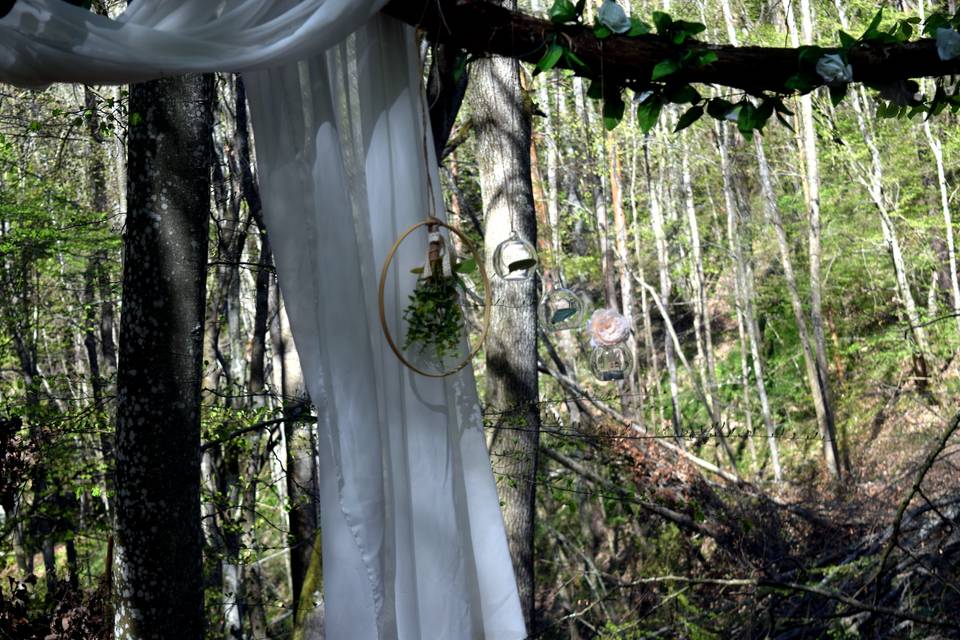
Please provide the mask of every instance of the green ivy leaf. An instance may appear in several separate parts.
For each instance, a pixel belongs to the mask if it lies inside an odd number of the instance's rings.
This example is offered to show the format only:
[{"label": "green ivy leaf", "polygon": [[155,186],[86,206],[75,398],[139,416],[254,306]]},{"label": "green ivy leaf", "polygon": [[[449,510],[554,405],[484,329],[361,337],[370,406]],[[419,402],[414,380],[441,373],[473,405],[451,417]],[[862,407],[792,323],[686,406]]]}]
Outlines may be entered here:
[{"label": "green ivy leaf", "polygon": [[699,102],[702,99],[699,93],[690,84],[685,84],[677,86],[667,87],[664,93],[665,99],[669,102],[677,104],[691,104]]},{"label": "green ivy leaf", "polygon": [[592,79],[587,91],[587,97],[591,99],[596,100],[602,99],[603,95],[603,82],[598,79]]},{"label": "green ivy leaf", "polygon": [[694,36],[706,30],[706,26],[702,23],[679,20],[674,22],[672,26],[674,30],[683,32],[687,36]]},{"label": "green ivy leaf", "polygon": [[603,121],[605,129],[609,131],[614,129],[619,124],[623,117],[625,106],[624,102],[621,96],[618,94],[605,100],[603,107]]},{"label": "green ivy leaf", "polygon": [[675,133],[687,128],[703,116],[704,111],[703,107],[699,105],[695,105],[682,114],[678,120],[677,126],[675,127],[674,132]]},{"label": "green ivy leaf", "polygon": [[838,30],[838,34],[840,42],[842,48],[846,49],[850,48],[856,44],[856,38],[842,30]]},{"label": "green ivy leaf", "polygon": [[662,108],[663,103],[661,98],[657,95],[653,95],[639,105],[637,112],[638,123],[643,133],[649,132],[656,124],[659,118]]},{"label": "green ivy leaf", "polygon": [[710,64],[718,60],[718,56],[715,52],[711,51],[701,51],[698,58],[697,65],[702,67]]},{"label": "green ivy leaf", "polygon": [[872,36],[878,34],[878,28],[881,21],[882,20],[883,8],[880,8],[874,17],[864,33],[862,37],[864,40],[868,39]]},{"label": "green ivy leaf", "polygon": [[739,104],[740,108],[737,124],[738,129],[745,137],[750,138],[755,127],[754,122],[754,117],[756,109],[749,101],[743,101]]},{"label": "green ivy leaf", "polygon": [[794,127],[792,125],[784,116],[780,111],[776,111],[776,116],[779,121],[791,131],[794,131]]},{"label": "green ivy leaf", "polygon": [[477,269],[477,261],[473,258],[469,258],[460,261],[456,266],[455,271],[462,274],[469,274],[475,272]]},{"label": "green ivy leaf", "polygon": [[656,64],[652,71],[651,80],[655,81],[668,76],[678,71],[681,67],[680,63],[678,61],[671,59],[663,60]]},{"label": "green ivy leaf", "polygon": [[594,25],[594,33],[595,37],[602,40],[607,38],[611,36],[613,32],[607,27],[601,24]]},{"label": "green ivy leaf", "polygon": [[581,69],[588,69],[588,68],[585,62],[571,50],[564,48],[563,51],[563,56],[569,67],[573,68],[577,67]]},{"label": "green ivy leaf", "polygon": [[562,24],[575,21],[577,16],[576,8],[570,0],[554,0],[553,4],[548,11],[548,15],[551,21],[557,24]]},{"label": "green ivy leaf", "polygon": [[842,102],[846,95],[848,84],[841,84],[839,85],[833,85],[829,87],[829,91],[832,104],[836,106]]},{"label": "green ivy leaf", "polygon": [[673,21],[670,15],[666,13],[658,11],[653,11],[652,17],[658,33],[665,36],[673,24]]},{"label": "green ivy leaf", "polygon": [[556,66],[556,65],[562,57],[565,50],[561,45],[555,43],[550,46],[536,65],[535,74],[541,72],[549,70]]},{"label": "green ivy leaf", "polygon": [[935,13],[929,16],[924,23],[922,33],[928,36],[935,36],[937,28],[948,28],[951,26],[949,21],[943,14]]},{"label": "green ivy leaf", "polygon": [[650,25],[642,21],[635,17],[631,17],[631,21],[632,25],[630,30],[625,34],[629,37],[634,37],[648,34],[652,31]]},{"label": "green ivy leaf", "polygon": [[825,51],[822,47],[816,46],[806,45],[798,48],[798,59],[802,65],[806,65],[812,68],[816,65],[817,61],[824,55]]},{"label": "green ivy leaf", "polygon": [[722,98],[712,98],[707,104],[707,113],[712,117],[718,120],[723,120],[730,111],[734,109],[734,104],[727,100]]}]

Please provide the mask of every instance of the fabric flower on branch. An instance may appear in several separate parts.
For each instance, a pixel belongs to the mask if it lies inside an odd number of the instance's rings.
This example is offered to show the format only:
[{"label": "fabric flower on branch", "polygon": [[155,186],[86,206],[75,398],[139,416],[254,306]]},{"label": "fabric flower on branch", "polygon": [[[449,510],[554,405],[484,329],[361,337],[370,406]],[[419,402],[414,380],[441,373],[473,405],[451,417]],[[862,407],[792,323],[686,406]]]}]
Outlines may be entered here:
[{"label": "fabric flower on branch", "polygon": [[632,23],[622,7],[613,0],[604,0],[598,13],[598,22],[612,31],[612,32],[620,34],[628,32],[632,28]]},{"label": "fabric flower on branch", "polygon": [[850,83],[853,79],[852,66],[846,63],[839,54],[827,54],[819,58],[816,64],[815,70],[826,83],[833,86]]},{"label": "fabric flower on branch", "polygon": [[590,338],[590,343],[592,347],[612,346],[626,340],[630,332],[630,324],[624,316],[612,309],[597,309],[592,315],[587,326],[587,332]]},{"label": "fabric flower on branch", "polygon": [[960,34],[954,28],[938,28],[936,31],[936,41],[938,56],[943,61],[948,61],[960,56]]}]

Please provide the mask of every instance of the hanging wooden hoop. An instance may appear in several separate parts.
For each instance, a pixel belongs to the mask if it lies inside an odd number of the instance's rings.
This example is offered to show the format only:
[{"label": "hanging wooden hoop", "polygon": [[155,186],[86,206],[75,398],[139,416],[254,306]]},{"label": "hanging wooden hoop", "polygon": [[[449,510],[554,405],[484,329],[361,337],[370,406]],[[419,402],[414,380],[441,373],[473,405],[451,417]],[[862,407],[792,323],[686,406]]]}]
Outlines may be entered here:
[{"label": "hanging wooden hoop", "polygon": [[[382,330],[391,349],[400,362],[409,369],[425,377],[442,378],[455,374],[467,366],[483,345],[489,330],[492,301],[492,294],[489,280],[484,264],[484,260],[474,245],[466,235],[457,229],[434,217],[430,217],[425,220],[417,223],[407,229],[394,243],[387,254],[381,272],[378,295],[379,315]],[[480,337],[476,347],[454,368],[438,373],[425,371],[416,366],[408,360],[397,346],[389,329],[386,319],[384,295],[386,281],[389,269],[396,253],[403,241],[416,230],[424,226],[431,227],[443,227],[458,237],[473,257],[478,267],[484,289],[484,310]]]}]

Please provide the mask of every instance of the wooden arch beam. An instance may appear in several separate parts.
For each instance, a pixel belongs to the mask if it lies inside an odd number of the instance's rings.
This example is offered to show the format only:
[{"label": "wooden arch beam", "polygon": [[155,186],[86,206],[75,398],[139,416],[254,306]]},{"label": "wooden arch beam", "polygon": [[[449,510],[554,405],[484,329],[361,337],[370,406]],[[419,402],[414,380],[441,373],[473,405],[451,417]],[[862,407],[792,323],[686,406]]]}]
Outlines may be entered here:
[{"label": "wooden arch beam", "polygon": [[[509,10],[483,0],[391,0],[384,9],[384,13],[423,30],[431,41],[455,45],[475,55],[502,55],[535,64],[556,36],[585,63],[590,72],[580,70],[581,75],[596,78],[603,77],[634,86],[647,84],[654,65],[675,53],[676,49],[653,36],[628,37],[614,36],[599,41],[590,28],[582,25],[557,26],[548,20]],[[670,77],[679,81],[712,84],[751,91],[783,91],[785,81],[798,72],[798,51],[794,48],[722,45],[690,40],[689,46],[715,52],[718,60],[701,68],[681,71]],[[878,84],[909,78],[960,74],[960,58],[946,62],[940,60],[933,39],[922,40],[894,45],[863,45],[853,48],[849,54],[855,81]],[[562,58],[557,67],[570,68]]]}]

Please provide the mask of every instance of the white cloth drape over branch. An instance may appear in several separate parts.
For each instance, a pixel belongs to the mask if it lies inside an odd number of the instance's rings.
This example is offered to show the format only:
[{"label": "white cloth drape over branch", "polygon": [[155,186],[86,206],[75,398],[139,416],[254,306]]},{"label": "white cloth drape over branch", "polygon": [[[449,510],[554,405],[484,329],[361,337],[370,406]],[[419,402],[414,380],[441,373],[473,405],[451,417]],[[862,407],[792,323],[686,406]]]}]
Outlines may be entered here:
[{"label": "white cloth drape over branch", "polygon": [[[278,271],[310,393],[320,411],[324,579],[328,639],[519,639],[526,636],[482,430],[481,418],[471,369],[444,380],[418,378],[405,370],[390,353],[376,321],[378,268],[396,235],[428,214],[431,196],[441,212],[442,200],[427,187],[439,184],[430,142],[424,143],[420,67],[412,29],[376,14],[385,0],[139,0],[114,21],[56,0],[19,0],[0,24],[0,81],[36,88],[53,82],[124,83],[189,72],[236,71],[244,73],[250,99],[264,207]],[[398,318],[412,287],[411,278],[394,278],[387,288],[387,308]],[[425,239],[400,248],[399,264],[415,264],[424,255]]]}]

